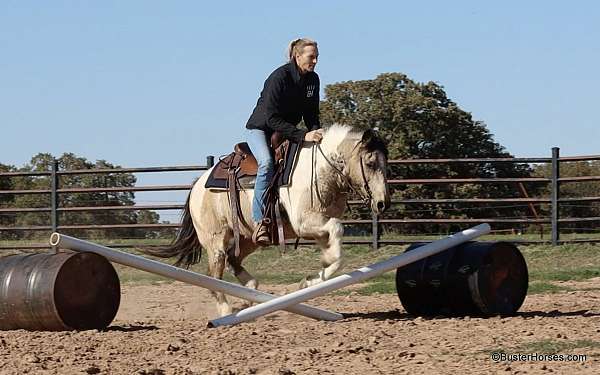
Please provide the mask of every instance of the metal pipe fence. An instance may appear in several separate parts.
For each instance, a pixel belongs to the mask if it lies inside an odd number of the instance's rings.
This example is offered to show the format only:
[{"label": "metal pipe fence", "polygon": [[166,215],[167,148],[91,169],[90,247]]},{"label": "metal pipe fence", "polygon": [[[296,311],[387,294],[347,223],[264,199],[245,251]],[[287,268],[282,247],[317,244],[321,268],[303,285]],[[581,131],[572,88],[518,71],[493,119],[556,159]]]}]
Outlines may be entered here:
[{"label": "metal pipe fence", "polygon": [[[600,238],[560,240],[560,223],[600,222],[600,217],[577,217],[563,218],[559,216],[561,204],[600,202],[600,196],[560,198],[560,188],[561,184],[600,181],[600,176],[560,177],[560,164],[564,162],[591,161],[600,160],[600,155],[565,157],[559,157],[559,149],[554,147],[550,158],[474,158],[452,159],[417,159],[391,160],[387,163],[391,166],[423,164],[477,163],[544,163],[551,164],[551,177],[451,178],[388,179],[389,185],[464,184],[520,184],[524,182],[550,184],[550,197],[475,198],[439,199],[392,199],[393,204],[413,205],[418,204],[471,204],[475,206],[489,203],[527,204],[535,214],[535,218],[520,217],[450,218],[421,219],[417,218],[382,218],[374,215],[369,219],[346,219],[342,222],[347,225],[371,225],[370,239],[346,239],[343,243],[356,244],[370,244],[376,250],[380,245],[395,244],[405,244],[423,241],[418,239],[413,240],[401,239],[381,239],[381,225],[429,224],[474,224],[481,223],[550,225],[551,232],[550,242],[554,245],[566,242],[600,242]],[[208,156],[206,165],[202,166],[193,165],[187,166],[98,169],[70,170],[59,170],[58,162],[55,160],[50,171],[16,172],[0,172],[0,178],[31,177],[50,177],[50,189],[10,190],[0,190],[0,195],[23,195],[42,194],[50,196],[50,207],[0,207],[0,215],[21,214],[48,213],[50,218],[48,225],[8,226],[0,226],[0,231],[55,231],[92,229],[97,230],[138,228],[155,230],[168,228],[177,230],[179,223],[125,224],[91,224],[61,225],[59,214],[69,212],[171,210],[181,210],[184,204],[161,204],[61,207],[59,198],[70,194],[85,193],[103,193],[165,191],[185,191],[191,189],[192,184],[78,188],[60,188],[60,177],[67,176],[130,173],[148,173],[206,171],[214,165],[214,156]],[[17,249],[48,248],[48,244],[29,244],[27,245],[1,245],[0,250]],[[546,217],[539,217],[532,204],[542,204],[550,206],[550,215]],[[512,242],[527,243],[547,243],[547,240],[533,240],[511,239]],[[134,243],[112,244],[115,247],[136,247]],[[349,205],[358,205],[363,202],[357,200],[350,200]],[[313,241],[301,241],[303,245]]]}]

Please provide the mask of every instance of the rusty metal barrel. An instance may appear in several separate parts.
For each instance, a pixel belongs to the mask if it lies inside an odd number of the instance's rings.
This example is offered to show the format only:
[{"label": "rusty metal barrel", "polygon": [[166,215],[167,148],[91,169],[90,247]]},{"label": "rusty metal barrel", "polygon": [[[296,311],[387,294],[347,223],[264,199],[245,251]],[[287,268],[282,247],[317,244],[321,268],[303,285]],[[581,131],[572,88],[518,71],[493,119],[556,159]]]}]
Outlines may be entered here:
[{"label": "rusty metal barrel", "polygon": [[[528,272],[526,262],[517,247],[513,244],[505,242],[467,242],[430,257],[397,269],[396,276],[396,289],[402,305],[408,313],[421,316],[485,316],[514,314],[521,306],[527,294],[528,282]],[[406,251],[413,250],[425,244],[413,244]]]},{"label": "rusty metal barrel", "polygon": [[53,331],[99,329],[106,328],[114,318],[120,305],[120,284],[118,276],[112,264],[102,256],[92,253],[61,252],[54,254],[45,253],[7,256],[0,259],[0,330],[20,329]]}]

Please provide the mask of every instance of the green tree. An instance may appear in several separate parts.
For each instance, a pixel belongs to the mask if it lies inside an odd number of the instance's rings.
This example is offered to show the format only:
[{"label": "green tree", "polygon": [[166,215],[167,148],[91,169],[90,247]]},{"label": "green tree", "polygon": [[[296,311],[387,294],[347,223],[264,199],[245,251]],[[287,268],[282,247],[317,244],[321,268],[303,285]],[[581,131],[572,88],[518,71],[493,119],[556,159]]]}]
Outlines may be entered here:
[{"label": "green tree", "polygon": [[[104,211],[64,211],[59,214],[59,225],[93,225],[134,224],[138,222],[138,213],[133,210],[108,210]],[[59,208],[73,207],[129,206],[134,204],[135,192],[110,191],[104,192],[59,193]],[[86,173],[84,174],[64,174],[59,177],[59,188],[63,189],[78,188],[102,188],[133,187],[136,182],[135,176],[129,173]],[[108,169],[121,168],[103,160],[99,160],[94,163],[70,153],[64,153],[58,160],[59,170],[64,171],[98,169]],[[113,229],[100,229],[70,230],[64,231],[70,234],[81,237],[124,238],[135,237],[139,233],[133,228],[117,228]],[[27,176],[13,179],[15,189],[32,190],[49,190],[52,184],[49,176]],[[50,207],[50,198],[48,194],[28,194],[17,196],[14,200],[14,206],[19,207]],[[47,213],[23,213],[18,215],[15,224],[21,226],[48,226],[51,216]],[[21,170],[28,171],[47,171],[51,169],[54,158],[51,154],[41,153],[34,156],[28,165],[24,166]],[[153,220],[158,223],[158,216],[145,215],[143,221]],[[23,238],[29,238],[37,236],[32,232],[23,233]]]},{"label": "green tree", "polygon": [[[47,190],[51,188],[50,183],[50,177],[42,175],[35,175],[31,176],[21,176],[12,178],[14,190]],[[21,194],[15,196],[13,203],[14,207],[21,208],[46,208],[50,207],[50,198],[49,194]],[[16,214],[14,225],[19,227],[26,226],[48,226],[50,223],[50,214],[47,212],[24,212]],[[46,172],[50,169],[43,166],[41,160],[49,160],[47,165],[51,165],[52,156],[49,154],[39,154],[33,157],[30,165],[26,165],[18,169],[23,172]],[[22,239],[27,239],[38,238],[45,233],[31,230],[33,231],[18,231],[18,237]]]},{"label": "green tree", "polygon": [[[160,218],[159,214],[153,211],[141,210],[137,215],[137,223],[142,224],[154,224],[160,222]],[[141,228],[137,230],[137,237],[142,238],[162,238],[161,230],[153,230],[146,228]]]},{"label": "green tree", "polygon": [[[391,159],[452,158],[504,158],[512,156],[495,141],[483,122],[474,120],[471,115],[447,97],[443,87],[434,82],[418,83],[399,73],[385,73],[372,80],[350,81],[328,85],[325,89],[326,98],[321,104],[321,119],[324,124],[348,124],[360,128],[377,128],[379,133],[387,142]],[[413,178],[526,177],[530,175],[529,166],[509,163],[451,163],[444,164],[392,165],[390,169],[394,179]],[[425,185],[395,185],[391,187],[394,198],[495,198],[520,196],[516,184],[429,184]],[[428,218],[459,218],[468,217],[477,218],[506,216],[521,217],[528,214],[525,207],[502,207],[492,204],[475,206],[462,204],[412,204],[389,211],[395,217]],[[439,231],[444,232],[455,229],[450,226],[435,226],[427,225],[410,225],[410,232]],[[527,186],[530,193],[537,191],[537,186]]]}]

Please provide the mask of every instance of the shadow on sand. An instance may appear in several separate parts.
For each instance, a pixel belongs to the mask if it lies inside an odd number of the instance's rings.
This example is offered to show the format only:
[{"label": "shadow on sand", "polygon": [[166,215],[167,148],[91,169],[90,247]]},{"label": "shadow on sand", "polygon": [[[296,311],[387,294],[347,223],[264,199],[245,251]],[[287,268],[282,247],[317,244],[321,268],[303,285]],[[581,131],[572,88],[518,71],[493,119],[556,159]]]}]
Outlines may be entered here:
[{"label": "shadow on sand", "polygon": [[[473,318],[490,318],[499,317],[503,318],[514,317],[532,318],[537,317],[551,318],[572,316],[591,317],[595,317],[600,316],[600,313],[592,312],[589,310],[581,310],[564,312],[557,310],[550,311],[534,311],[518,312],[512,315],[496,315],[492,316],[480,315],[468,315]],[[377,321],[394,320],[398,321],[411,320],[419,317],[396,309],[385,312],[349,313],[342,313],[345,319],[352,319],[356,318],[363,319],[367,319]],[[422,317],[427,320],[440,319],[460,319],[465,316],[447,316],[437,315],[439,316]]]}]

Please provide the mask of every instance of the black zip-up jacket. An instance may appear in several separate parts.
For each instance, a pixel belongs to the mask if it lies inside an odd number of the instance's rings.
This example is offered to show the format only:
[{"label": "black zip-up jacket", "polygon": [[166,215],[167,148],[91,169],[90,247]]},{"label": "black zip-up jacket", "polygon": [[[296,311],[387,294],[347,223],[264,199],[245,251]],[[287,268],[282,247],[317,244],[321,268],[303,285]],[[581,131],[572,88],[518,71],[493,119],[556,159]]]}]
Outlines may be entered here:
[{"label": "black zip-up jacket", "polygon": [[281,132],[284,137],[301,144],[307,131],[295,126],[303,119],[309,131],[320,128],[319,115],[319,97],[320,83],[318,75],[312,71],[301,76],[295,62],[290,62],[273,71],[266,81],[255,108],[246,125],[247,129],[260,129],[266,132],[268,137],[275,131]]}]

